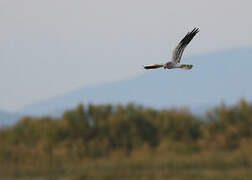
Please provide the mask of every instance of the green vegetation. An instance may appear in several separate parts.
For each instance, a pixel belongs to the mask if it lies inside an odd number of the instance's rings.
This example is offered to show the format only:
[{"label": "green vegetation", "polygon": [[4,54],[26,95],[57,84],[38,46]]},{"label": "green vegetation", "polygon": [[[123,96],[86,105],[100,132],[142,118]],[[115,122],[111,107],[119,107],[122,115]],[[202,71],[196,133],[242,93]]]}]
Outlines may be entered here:
[{"label": "green vegetation", "polygon": [[126,106],[98,105],[91,105],[87,106],[79,105],[74,109],[65,112],[60,118],[42,117],[38,118],[32,117],[24,117],[11,127],[4,127],[0,129],[0,179],[25,179],[29,180],[52,179],[143,179],[154,179],[252,179],[252,105],[242,99],[237,105],[227,108],[224,104],[210,111],[203,117],[197,117],[193,115],[186,109],[158,110],[130,104]]}]

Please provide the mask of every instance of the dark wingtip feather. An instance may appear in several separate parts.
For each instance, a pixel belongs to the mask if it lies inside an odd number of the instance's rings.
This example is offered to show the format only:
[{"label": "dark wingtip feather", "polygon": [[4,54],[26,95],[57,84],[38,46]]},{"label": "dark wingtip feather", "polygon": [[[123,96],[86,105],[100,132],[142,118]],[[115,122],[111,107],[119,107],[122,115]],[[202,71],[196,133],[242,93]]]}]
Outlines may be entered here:
[{"label": "dark wingtip feather", "polygon": [[199,28],[197,28],[195,27],[192,32],[196,33],[195,34],[199,32]]},{"label": "dark wingtip feather", "polygon": [[144,65],[143,67],[146,69],[154,69],[163,67],[163,65],[161,64],[153,64],[149,65]]},{"label": "dark wingtip feather", "polygon": [[199,30],[200,29],[195,27],[192,31],[187,33],[185,37],[182,39],[180,43],[182,43],[184,45],[189,44],[189,43],[193,38],[199,31]]}]

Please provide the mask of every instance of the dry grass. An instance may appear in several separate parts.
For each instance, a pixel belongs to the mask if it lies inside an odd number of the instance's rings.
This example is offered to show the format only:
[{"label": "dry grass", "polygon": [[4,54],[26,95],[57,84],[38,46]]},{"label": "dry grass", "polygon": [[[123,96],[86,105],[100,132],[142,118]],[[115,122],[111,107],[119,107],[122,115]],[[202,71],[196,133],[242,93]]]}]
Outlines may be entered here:
[{"label": "dry grass", "polygon": [[56,164],[49,166],[25,166],[11,164],[7,166],[2,166],[0,170],[1,179],[9,180],[7,179],[34,180],[51,179],[55,180],[60,179],[67,180],[104,179],[102,180],[111,179],[121,179],[144,180],[149,180],[154,179],[158,180],[169,179],[185,179],[189,180],[194,179],[212,179],[252,179],[252,171],[251,162],[237,161],[236,154],[238,153],[218,153],[213,153],[190,154],[178,155],[175,154],[168,157],[156,153],[152,156],[145,155],[146,159],[140,158],[136,158],[133,156],[119,159],[113,158],[92,160],[92,159],[80,161],[81,162],[71,163]]}]

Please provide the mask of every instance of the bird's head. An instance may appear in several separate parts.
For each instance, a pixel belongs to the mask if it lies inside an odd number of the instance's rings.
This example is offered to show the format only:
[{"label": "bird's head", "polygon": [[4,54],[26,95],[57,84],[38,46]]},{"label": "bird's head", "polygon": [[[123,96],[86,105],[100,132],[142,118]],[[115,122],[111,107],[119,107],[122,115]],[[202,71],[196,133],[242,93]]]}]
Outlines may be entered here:
[{"label": "bird's head", "polygon": [[166,62],[168,63],[164,64],[164,68],[166,69],[170,69],[173,68],[173,62]]}]

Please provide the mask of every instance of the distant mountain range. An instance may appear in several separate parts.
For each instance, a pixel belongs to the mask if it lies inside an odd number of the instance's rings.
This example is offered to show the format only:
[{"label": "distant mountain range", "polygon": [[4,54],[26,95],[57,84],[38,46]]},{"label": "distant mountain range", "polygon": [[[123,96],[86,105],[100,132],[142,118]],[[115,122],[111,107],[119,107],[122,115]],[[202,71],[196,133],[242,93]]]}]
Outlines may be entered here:
[{"label": "distant mountain range", "polygon": [[200,113],[204,112],[209,108],[224,102],[228,104],[233,104],[243,97],[247,100],[252,100],[252,85],[251,81],[252,73],[252,48],[245,49],[236,49],[210,53],[199,56],[182,59],[182,62],[188,64],[194,64],[193,70],[189,71],[179,69],[171,70],[162,70],[164,69],[143,71],[140,64],[139,69],[142,73],[135,77],[119,81],[84,87],[72,91],[63,95],[55,97],[26,106],[20,110],[20,114],[26,114],[38,116],[43,115],[59,115],[65,110],[74,107],[79,103],[89,103],[100,104],[109,103],[118,104],[116,103],[125,104],[131,102],[157,108],[182,107],[190,107],[194,113]]}]

